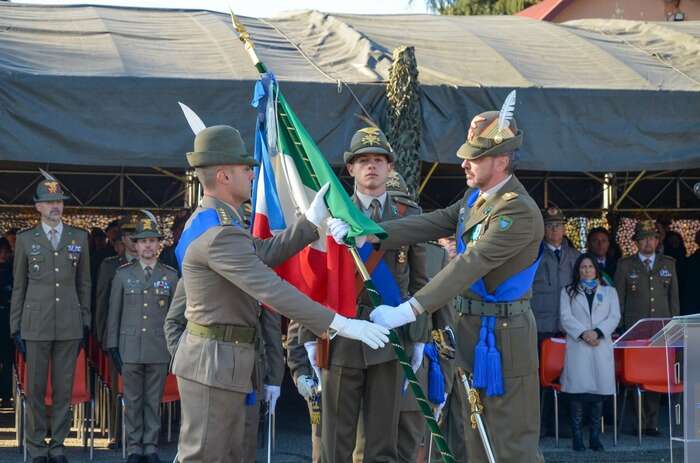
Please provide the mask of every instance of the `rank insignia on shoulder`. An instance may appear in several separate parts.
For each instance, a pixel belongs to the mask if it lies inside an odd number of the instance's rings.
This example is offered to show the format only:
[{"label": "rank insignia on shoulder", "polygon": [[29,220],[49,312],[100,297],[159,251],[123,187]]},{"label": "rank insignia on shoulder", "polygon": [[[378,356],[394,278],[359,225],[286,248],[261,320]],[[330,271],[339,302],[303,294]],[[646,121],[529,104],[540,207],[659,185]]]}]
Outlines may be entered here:
[{"label": "rank insignia on shoulder", "polygon": [[509,229],[513,223],[513,219],[511,217],[507,216],[500,216],[498,219],[498,226],[501,231],[505,231]]},{"label": "rank insignia on shoulder", "polygon": [[518,194],[514,192],[508,192],[503,195],[503,198],[507,201],[514,199],[518,197]]},{"label": "rank insignia on shoulder", "polygon": [[227,225],[231,224],[231,217],[225,209],[225,208],[221,207],[217,207],[216,210],[217,214],[218,214],[221,225]]}]

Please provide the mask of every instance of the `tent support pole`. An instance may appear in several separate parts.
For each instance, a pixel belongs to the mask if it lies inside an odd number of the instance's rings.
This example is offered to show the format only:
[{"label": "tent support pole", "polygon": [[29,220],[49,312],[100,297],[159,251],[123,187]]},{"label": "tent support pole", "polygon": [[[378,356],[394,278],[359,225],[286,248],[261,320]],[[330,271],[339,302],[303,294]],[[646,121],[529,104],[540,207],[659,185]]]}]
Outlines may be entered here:
[{"label": "tent support pole", "polygon": [[623,193],[618,199],[614,206],[614,209],[617,209],[630,192],[636,185],[644,176],[646,174],[646,170],[642,171],[641,171],[631,184],[627,187]]},{"label": "tent support pole", "polygon": [[419,196],[422,192],[435,171],[439,164],[439,162],[434,162],[426,176],[421,183],[418,189],[417,195]]}]

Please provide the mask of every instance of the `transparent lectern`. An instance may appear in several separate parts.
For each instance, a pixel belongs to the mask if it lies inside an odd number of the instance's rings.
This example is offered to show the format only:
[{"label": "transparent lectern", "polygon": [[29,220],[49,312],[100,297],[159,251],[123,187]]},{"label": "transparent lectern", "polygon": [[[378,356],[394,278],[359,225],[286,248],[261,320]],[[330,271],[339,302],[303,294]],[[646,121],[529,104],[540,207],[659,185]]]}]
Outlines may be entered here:
[{"label": "transparent lectern", "polygon": [[[681,463],[700,462],[700,314],[682,317],[641,319],[615,341],[615,349],[635,349],[624,351],[622,358],[626,360],[635,358],[643,361],[636,361],[632,364],[623,363],[623,378],[626,372],[632,383],[641,384],[640,389],[652,392],[666,393],[668,398],[670,450],[670,461]],[[665,384],[659,382],[665,375]]]}]

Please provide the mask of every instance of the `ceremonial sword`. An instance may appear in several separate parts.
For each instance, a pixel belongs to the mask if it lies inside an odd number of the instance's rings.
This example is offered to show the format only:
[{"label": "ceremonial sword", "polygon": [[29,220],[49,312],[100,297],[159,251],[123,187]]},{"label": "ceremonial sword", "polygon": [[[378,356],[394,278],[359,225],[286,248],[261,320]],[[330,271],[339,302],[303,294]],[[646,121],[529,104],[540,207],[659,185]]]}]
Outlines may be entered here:
[{"label": "ceremonial sword", "polygon": [[471,410],[470,417],[471,425],[472,429],[477,429],[480,437],[489,463],[495,463],[496,461],[488,435],[482,418],[483,408],[478,391],[470,385],[470,381],[465,372],[462,368],[458,368],[458,372],[467,395]]}]

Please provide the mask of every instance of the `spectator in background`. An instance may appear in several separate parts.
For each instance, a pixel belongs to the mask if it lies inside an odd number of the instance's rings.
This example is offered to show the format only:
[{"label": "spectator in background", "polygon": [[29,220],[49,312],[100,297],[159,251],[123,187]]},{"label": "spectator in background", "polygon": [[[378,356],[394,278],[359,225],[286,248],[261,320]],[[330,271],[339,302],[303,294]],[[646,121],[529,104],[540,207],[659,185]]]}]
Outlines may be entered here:
[{"label": "spectator in background", "polygon": [[695,235],[694,239],[695,243],[698,247],[694,253],[685,260],[685,270],[682,275],[683,280],[680,285],[681,303],[681,315],[700,314],[700,288],[697,283],[700,272],[700,230],[698,230]]},{"label": "spectator in background", "polygon": [[[565,239],[565,218],[561,210],[550,206],[544,213],[544,247],[541,261],[537,269],[532,289],[532,309],[537,323],[538,349],[544,339],[559,336],[561,332],[560,321],[560,294],[563,287],[571,281],[572,270],[579,253],[575,248],[571,247]],[[541,435],[551,434],[554,427],[554,414],[553,399],[551,393],[543,393],[542,398]]]},{"label": "spectator in background", "polygon": [[16,236],[19,230],[16,228],[12,228],[5,232],[4,237],[8,242],[10,246],[11,252],[11,253],[15,253],[14,252],[16,240]]},{"label": "spectator in background", "polygon": [[536,274],[533,286],[532,308],[536,319],[538,332],[538,345],[546,338],[558,335],[561,331],[559,321],[559,307],[561,290],[570,280],[574,264],[580,253],[564,240],[565,230],[565,218],[561,210],[550,206],[544,213],[544,248],[542,258]]},{"label": "spectator in background", "polygon": [[12,274],[12,250],[9,241],[5,238],[0,238],[0,398],[3,402],[3,406],[8,407],[13,394],[12,391],[12,366],[14,354],[14,344],[12,341],[10,330],[10,311],[12,288],[13,283]]},{"label": "spectator in background", "polygon": [[583,427],[584,413],[587,409],[590,426],[589,447],[595,451],[603,451],[604,448],[600,440],[601,424],[604,397],[615,394],[615,372],[613,348],[611,337],[621,318],[618,295],[614,287],[608,285],[603,278],[595,257],[591,254],[582,254],[575,262],[572,281],[561,292],[560,314],[562,327],[566,333],[566,350],[564,368],[561,377],[562,391],[568,394],[573,442],[574,451],[585,451],[583,440]]},{"label": "spectator in background", "polygon": [[159,258],[161,262],[170,266],[176,269],[180,277],[181,275],[180,268],[175,254],[175,250],[180,238],[188,217],[187,215],[177,215],[171,228],[173,239],[172,244],[163,248]]},{"label": "spectator in background", "polygon": [[606,228],[602,227],[595,227],[590,230],[587,237],[587,250],[594,258],[602,273],[602,276],[608,285],[612,285],[617,263],[617,258],[611,245],[610,234]]},{"label": "spectator in background", "polygon": [[116,252],[113,245],[118,241],[121,234],[121,224],[119,220],[114,220],[108,224],[104,232],[107,239],[107,243],[102,249],[96,250],[92,263],[92,269],[99,269],[100,265],[105,258],[115,256]]}]

